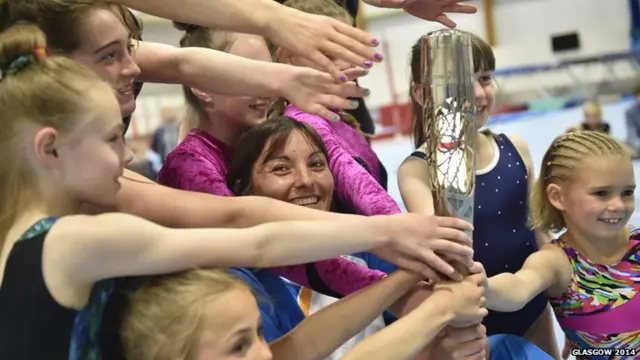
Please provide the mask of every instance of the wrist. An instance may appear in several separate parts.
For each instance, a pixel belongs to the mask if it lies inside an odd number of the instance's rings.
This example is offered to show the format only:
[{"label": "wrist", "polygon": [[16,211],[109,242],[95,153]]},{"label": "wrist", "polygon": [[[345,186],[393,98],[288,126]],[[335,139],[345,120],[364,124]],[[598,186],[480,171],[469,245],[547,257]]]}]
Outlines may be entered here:
[{"label": "wrist", "polygon": [[438,319],[443,322],[443,326],[448,324],[455,319],[455,312],[451,304],[451,297],[453,294],[449,291],[445,291],[441,289],[434,288],[433,292],[427,301],[424,302],[422,306],[426,305],[428,303],[431,308],[438,314]]},{"label": "wrist", "polygon": [[393,228],[393,223],[390,216],[382,215],[375,215],[377,216],[365,217],[370,223],[371,229],[376,238],[379,238],[378,242],[381,243],[375,247],[378,248],[393,245],[397,242],[393,235],[395,232]]},{"label": "wrist", "polygon": [[298,69],[292,65],[276,63],[273,63],[273,70],[269,72],[268,76],[263,77],[267,82],[266,86],[269,88],[272,93],[278,97],[286,99],[286,86],[292,82],[291,78],[293,73]]},{"label": "wrist", "polygon": [[254,29],[253,33],[260,35],[271,41],[277,31],[278,23],[279,25],[278,19],[287,8],[276,1],[270,0],[258,0],[251,4],[253,10],[249,11],[251,18],[250,22],[252,29]]}]

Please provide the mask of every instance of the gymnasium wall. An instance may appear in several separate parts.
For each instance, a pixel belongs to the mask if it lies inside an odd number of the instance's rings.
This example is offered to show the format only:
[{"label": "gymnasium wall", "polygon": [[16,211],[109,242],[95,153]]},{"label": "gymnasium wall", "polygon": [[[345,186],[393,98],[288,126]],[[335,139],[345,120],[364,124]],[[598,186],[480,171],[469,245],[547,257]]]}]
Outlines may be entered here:
[{"label": "gymnasium wall", "polygon": [[[499,69],[522,65],[552,63],[570,58],[598,55],[605,53],[627,51],[630,46],[630,26],[629,1],[620,0],[492,0],[496,44],[494,48]],[[380,49],[385,52],[386,61],[375,66],[361,84],[372,89],[372,95],[366,100],[374,118],[378,118],[380,108],[390,104],[396,99],[399,103],[407,102],[408,84],[408,56],[410,47],[418,37],[441,26],[414,18],[400,11],[374,8],[366,5],[363,9],[367,24],[367,31],[382,41]],[[160,110],[165,106],[181,105],[183,101],[180,85],[168,85],[146,84],[139,100],[133,136],[142,136],[153,130],[159,121]],[[159,42],[177,46],[181,33],[173,28],[170,22],[143,15],[145,40]],[[564,83],[570,86],[573,80],[562,74],[542,74],[533,78],[525,77],[508,81],[498,80],[504,92],[519,88],[529,89],[544,82],[552,85]],[[482,1],[471,1],[480,8],[478,14],[453,16],[460,28],[474,32],[486,39],[486,16]],[[551,51],[551,36],[572,32],[579,33],[581,44],[580,50],[558,56]],[[577,77],[587,79],[601,76],[604,70],[588,67],[577,71]],[[633,70],[624,64],[615,70],[622,76],[634,76]]]},{"label": "gymnasium wall", "polygon": [[[628,2],[623,0],[493,0],[493,15],[496,42],[494,48],[498,68],[556,62],[568,58],[598,55],[611,52],[627,51],[630,46],[630,19]],[[371,87],[373,91],[367,103],[374,108],[389,104],[393,98],[393,91],[397,91],[399,100],[404,101],[407,97],[409,73],[408,69],[410,48],[421,35],[442,27],[438,24],[423,21],[403,13],[366,6],[364,10],[367,17],[367,31],[387,44],[386,63],[376,66],[366,78],[361,81],[363,85]],[[471,31],[487,39],[483,1],[472,1],[479,9],[478,14],[451,16],[459,25],[460,29]],[[578,51],[557,56],[552,53],[551,36],[578,31],[582,48]]]}]

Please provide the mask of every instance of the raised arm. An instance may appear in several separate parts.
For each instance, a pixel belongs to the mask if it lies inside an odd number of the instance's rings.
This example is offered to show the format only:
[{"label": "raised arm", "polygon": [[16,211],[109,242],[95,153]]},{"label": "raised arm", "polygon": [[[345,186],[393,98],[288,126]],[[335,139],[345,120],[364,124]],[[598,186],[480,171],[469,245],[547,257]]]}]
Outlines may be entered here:
[{"label": "raised arm", "polygon": [[311,360],[325,358],[338,347],[356,334],[369,324],[389,306],[420,280],[420,277],[400,269],[376,284],[366,288],[331,305],[312,315],[284,337],[270,344],[274,360],[285,360],[289,359],[304,360]]},{"label": "raised arm", "polygon": [[401,196],[405,206],[409,212],[429,215],[434,214],[433,198],[430,187],[429,171],[426,160],[415,156],[410,156],[404,160],[399,168],[398,173],[398,184]]},{"label": "raised arm", "polygon": [[563,251],[553,244],[547,244],[538,251],[529,256],[521,269],[514,274],[510,273],[502,273],[489,278],[486,295],[487,300],[486,307],[491,310],[505,312],[512,312],[520,310],[536,296],[545,291],[551,296],[559,296],[568,288],[571,277],[571,265]]},{"label": "raised arm", "polygon": [[246,229],[170,229],[130,215],[113,213],[94,216],[73,216],[60,219],[52,228],[46,240],[49,246],[45,247],[44,260],[53,259],[65,274],[75,281],[71,283],[88,284],[107,278],[168,273],[195,267],[265,267],[303,263],[347,253],[366,250],[390,243],[391,238],[385,235],[388,218],[361,218],[343,221],[290,222],[270,223]]},{"label": "raised arm", "polygon": [[356,345],[341,360],[366,360],[370,359],[383,360],[411,360],[443,330],[445,326],[452,322],[461,323],[480,321],[487,314],[487,310],[483,308],[484,299],[483,294],[483,288],[478,285],[484,281],[484,274],[478,274],[467,277],[461,283],[453,283],[438,285],[434,290],[433,294],[411,313]]},{"label": "raised arm", "polygon": [[[140,80],[148,82],[182,84],[208,92],[239,96],[285,97],[305,110],[324,116],[330,112],[324,108],[319,112],[317,105],[349,109],[353,107],[347,97],[363,97],[363,90],[353,82],[338,84],[328,74],[312,69],[249,59],[210,49],[197,47],[187,48],[178,48],[163,44],[141,41],[135,53],[136,62],[141,70]],[[349,78],[353,79],[367,74],[366,69],[348,71]],[[327,94],[321,97],[315,96],[319,93]]]},{"label": "raised arm", "polygon": [[[180,228],[211,227],[242,228],[280,220],[342,220],[357,217],[353,215],[338,214],[311,209],[268,198],[248,196],[231,198],[175,189],[160,185],[129,170],[125,170],[125,175],[120,178],[121,188],[118,194],[117,210],[123,212],[139,216],[167,227]],[[116,210],[117,209],[89,209],[89,213],[97,213]]]},{"label": "raised arm", "polygon": [[364,168],[347,153],[338,141],[335,134],[327,121],[314,115],[308,114],[290,106],[285,111],[284,115],[292,117],[299,121],[307,123],[313,127],[321,138],[327,150],[329,157],[329,165],[334,178],[336,192],[340,198],[358,214],[366,216],[396,214],[401,212],[396,202]]},{"label": "raised arm", "polygon": [[364,32],[340,21],[332,18],[308,14],[283,6],[272,0],[245,0],[241,1],[231,0],[115,0],[117,2],[137,10],[165,18],[215,28],[219,28],[237,32],[255,34],[265,36],[275,43],[320,65],[333,75],[335,79],[340,79],[341,73],[329,57],[342,59],[352,64],[363,64],[365,60],[379,61],[383,58],[372,47],[379,43]]}]

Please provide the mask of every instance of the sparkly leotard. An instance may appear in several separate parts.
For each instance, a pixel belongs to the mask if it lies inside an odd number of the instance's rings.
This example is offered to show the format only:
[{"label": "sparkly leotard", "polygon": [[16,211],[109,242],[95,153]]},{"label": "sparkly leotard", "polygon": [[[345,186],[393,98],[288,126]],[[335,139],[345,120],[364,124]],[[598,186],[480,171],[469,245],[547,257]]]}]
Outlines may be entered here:
[{"label": "sparkly leotard", "polygon": [[[228,169],[228,162],[234,149],[201,130],[193,129],[174,151],[169,154],[159,174],[158,181],[164,185],[184,190],[194,191],[222,196],[235,196],[225,183]],[[340,298],[357,291],[383,278],[386,273],[366,268],[345,259],[339,257],[308,264],[270,268],[274,273],[298,284],[309,287],[326,295]]]},{"label": "sparkly leotard", "polygon": [[[554,241],[566,254],[570,262],[573,274],[569,288],[562,296],[549,299],[558,320],[569,341],[574,349],[616,349],[621,352],[608,355],[584,357],[592,359],[629,359],[640,356],[640,297],[636,296],[640,290],[640,227],[631,229],[627,251],[620,262],[612,265],[602,265],[594,263],[579,253],[567,243],[561,240]],[[630,355],[635,351],[639,352],[637,356]]]}]

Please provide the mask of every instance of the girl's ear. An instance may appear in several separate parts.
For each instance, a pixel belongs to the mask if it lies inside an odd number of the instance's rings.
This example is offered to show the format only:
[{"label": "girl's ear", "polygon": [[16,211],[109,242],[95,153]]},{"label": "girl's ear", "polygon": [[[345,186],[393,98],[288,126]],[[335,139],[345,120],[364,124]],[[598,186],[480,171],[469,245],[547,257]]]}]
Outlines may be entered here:
[{"label": "girl's ear", "polygon": [[559,185],[552,183],[547,186],[546,191],[549,201],[553,207],[560,211],[565,211],[565,199],[563,190]]},{"label": "girl's ear", "polygon": [[191,88],[191,91],[198,99],[207,103],[210,103],[212,100],[212,98],[210,94],[206,92],[193,88]]}]

